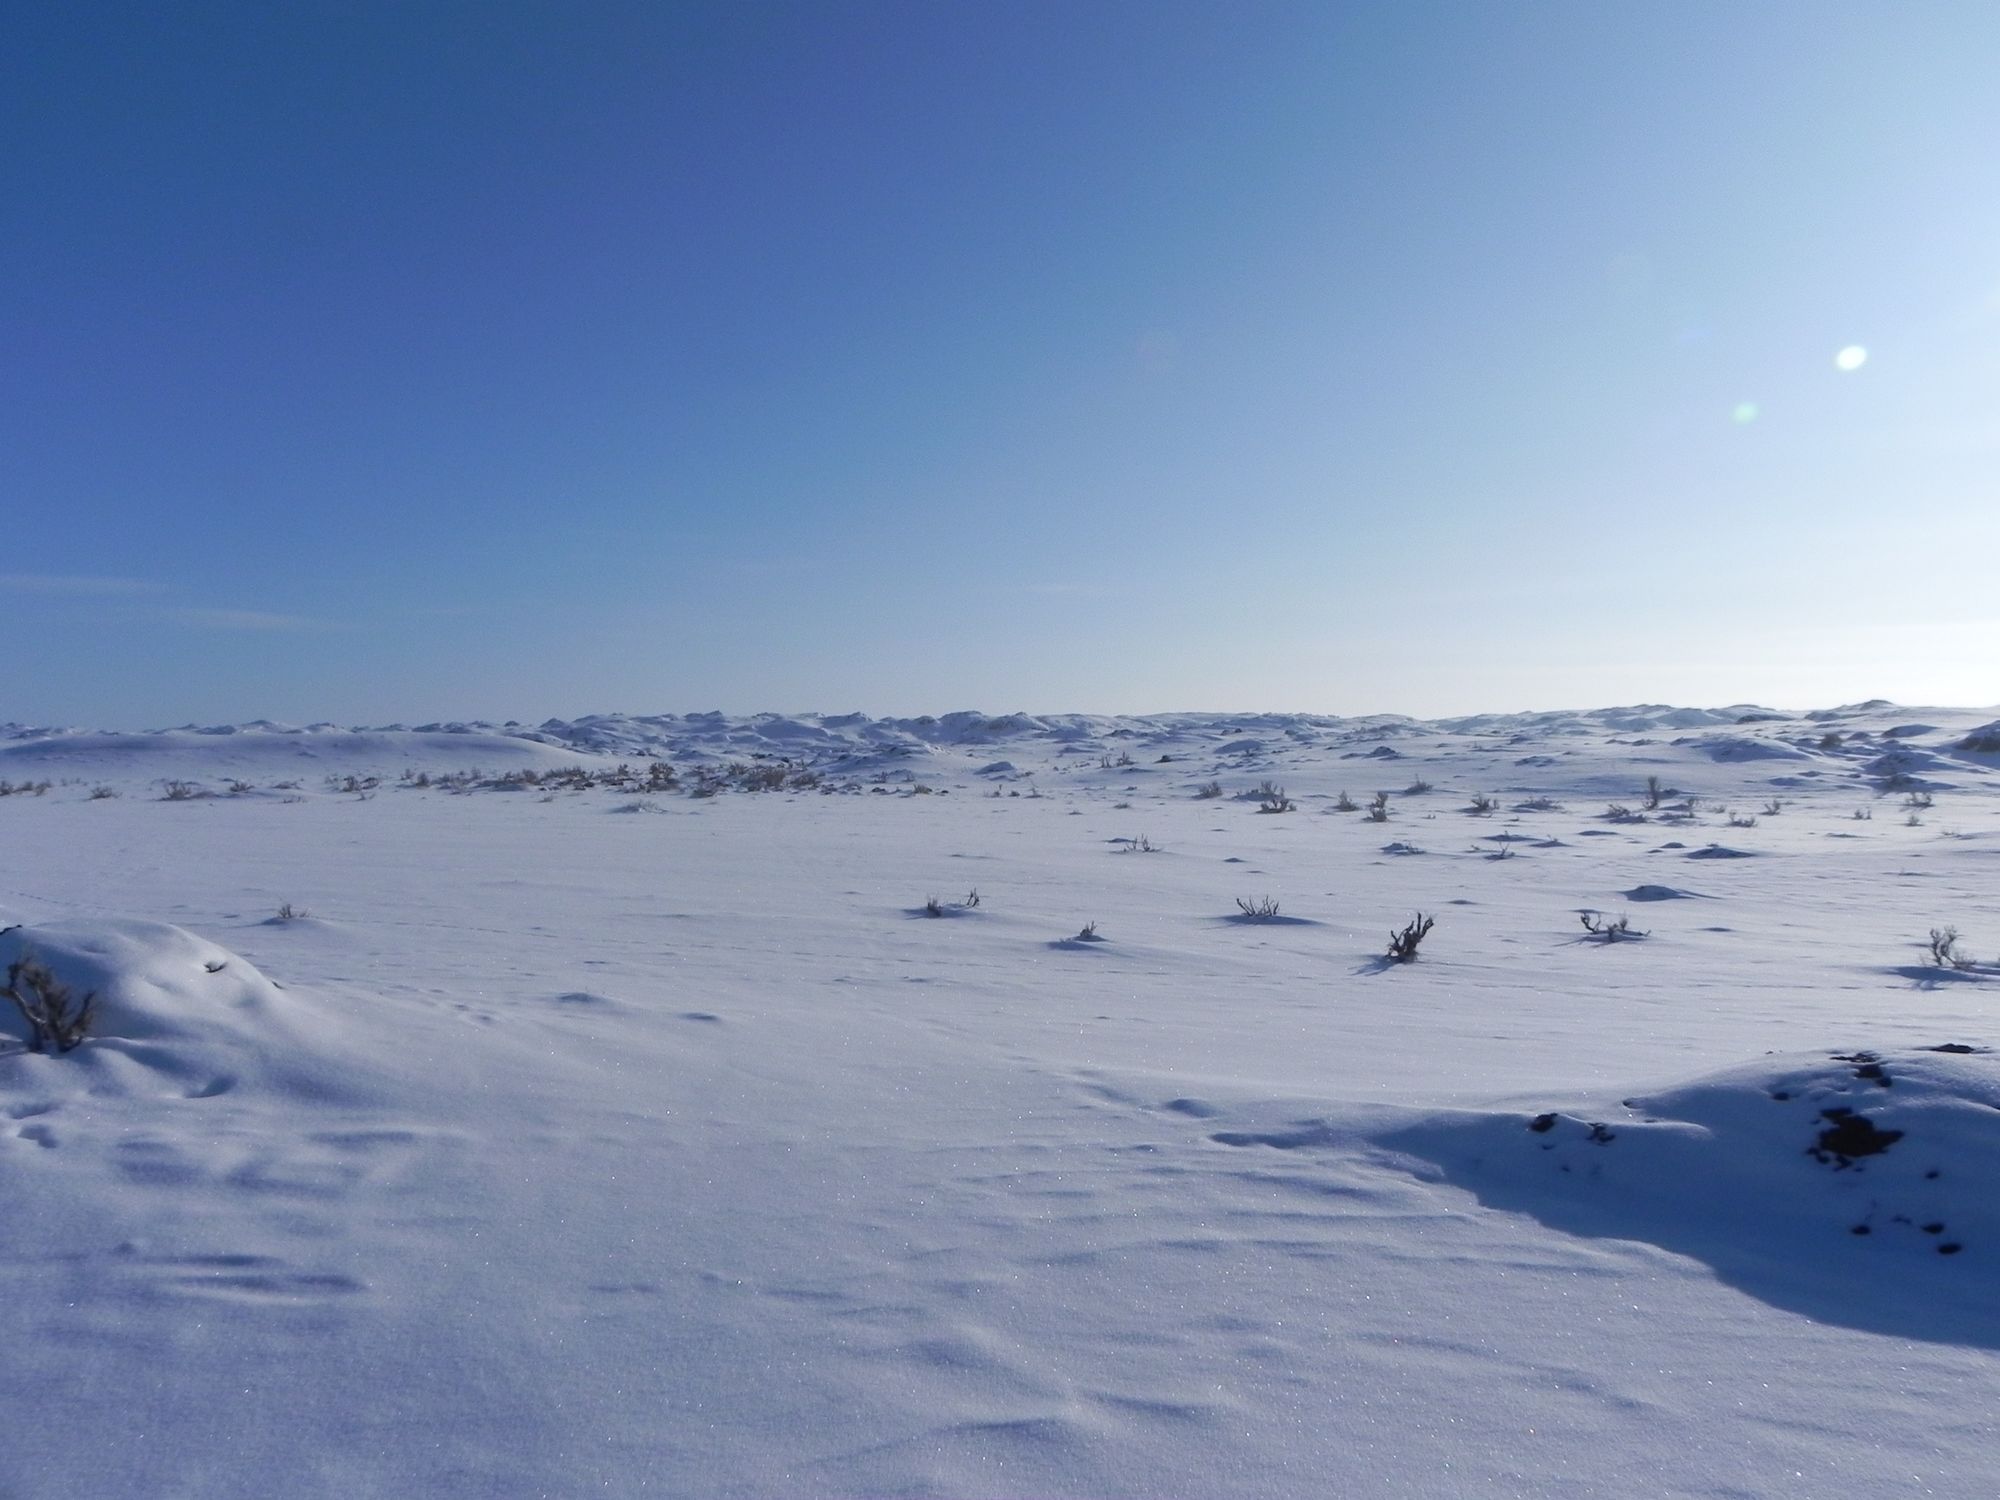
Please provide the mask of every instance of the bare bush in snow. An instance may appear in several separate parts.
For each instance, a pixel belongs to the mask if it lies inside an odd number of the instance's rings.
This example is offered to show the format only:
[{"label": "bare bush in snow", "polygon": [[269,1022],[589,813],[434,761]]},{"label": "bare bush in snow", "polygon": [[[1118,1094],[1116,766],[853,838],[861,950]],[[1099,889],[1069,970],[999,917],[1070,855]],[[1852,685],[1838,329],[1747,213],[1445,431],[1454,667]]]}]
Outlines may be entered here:
[{"label": "bare bush in snow", "polygon": [[1972,970],[1975,966],[1975,961],[1960,952],[1958,946],[1960,935],[1956,927],[1949,925],[1931,929],[1926,946],[1934,966],[1964,972]]},{"label": "bare bush in snow", "polygon": [[1387,957],[1390,961],[1401,963],[1413,962],[1418,956],[1418,947],[1435,925],[1435,919],[1418,912],[1412,922],[1390,935]]},{"label": "bare bush in snow", "polygon": [[29,1027],[28,1049],[44,1053],[51,1047],[64,1054],[80,1044],[95,1020],[95,993],[86,994],[79,1002],[70,988],[60,983],[48,968],[25,954],[9,966],[6,983],[0,994],[12,1002]]},{"label": "bare bush in snow", "polygon": [[1623,916],[1613,919],[1603,913],[1592,910],[1580,913],[1581,923],[1586,932],[1609,943],[1630,939],[1642,939],[1649,934],[1632,930],[1629,916]]}]

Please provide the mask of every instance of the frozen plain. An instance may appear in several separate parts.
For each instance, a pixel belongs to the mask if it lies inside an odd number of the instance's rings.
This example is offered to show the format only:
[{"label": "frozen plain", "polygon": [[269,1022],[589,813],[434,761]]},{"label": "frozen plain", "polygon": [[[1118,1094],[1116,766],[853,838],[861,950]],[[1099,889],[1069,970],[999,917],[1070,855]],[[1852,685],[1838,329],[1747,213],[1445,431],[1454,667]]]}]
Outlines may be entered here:
[{"label": "frozen plain", "polygon": [[[0,1457],[4,1497],[440,1497],[1991,1496],[2000,1474],[2000,1096],[2000,815],[1997,713],[1869,704],[1808,714],[1652,707],[1425,722],[1276,715],[887,719],[700,715],[352,732],[262,725],[131,735],[0,729],[0,782],[50,785],[0,798],[0,963],[27,949],[100,1002],[97,1034],[68,1055],[0,1054],[0,1338],[17,1404]],[[500,776],[664,762],[676,785],[640,793]],[[1383,963],[1388,933],[1422,910],[1438,922],[1412,965]],[[1962,928],[1970,968],[1934,965],[1923,939],[1944,923]],[[1648,935],[1614,944],[1582,929],[1592,909]],[[1389,793],[1387,823],[1335,808]],[[1267,780],[1295,809],[1258,811]]]}]

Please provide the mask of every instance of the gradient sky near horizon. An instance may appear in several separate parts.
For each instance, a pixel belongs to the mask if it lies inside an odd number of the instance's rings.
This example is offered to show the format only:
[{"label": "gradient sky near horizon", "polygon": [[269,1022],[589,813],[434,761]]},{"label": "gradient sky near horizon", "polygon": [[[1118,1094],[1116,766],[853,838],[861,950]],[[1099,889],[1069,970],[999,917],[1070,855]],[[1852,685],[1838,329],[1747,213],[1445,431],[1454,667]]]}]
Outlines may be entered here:
[{"label": "gradient sky near horizon", "polygon": [[0,547],[0,721],[128,726],[266,718],[357,722],[627,712],[1278,709],[1429,714],[1628,703],[1994,703],[2000,688],[2000,6],[1975,3],[1043,3],[306,2],[8,5],[0,54]]}]

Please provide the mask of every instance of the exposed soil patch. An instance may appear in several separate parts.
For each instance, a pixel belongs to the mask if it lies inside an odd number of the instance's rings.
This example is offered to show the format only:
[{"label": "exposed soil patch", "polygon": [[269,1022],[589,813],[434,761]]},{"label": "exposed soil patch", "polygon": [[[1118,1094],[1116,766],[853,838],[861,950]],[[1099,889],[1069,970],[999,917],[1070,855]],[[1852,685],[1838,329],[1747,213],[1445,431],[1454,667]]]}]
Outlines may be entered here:
[{"label": "exposed soil patch", "polygon": [[1831,1123],[1819,1133],[1815,1145],[1808,1150],[1819,1161],[1844,1170],[1860,1158],[1882,1154],[1903,1137],[1903,1131],[1881,1129],[1871,1121],[1846,1107],[1835,1107],[1821,1111],[1821,1117]]}]

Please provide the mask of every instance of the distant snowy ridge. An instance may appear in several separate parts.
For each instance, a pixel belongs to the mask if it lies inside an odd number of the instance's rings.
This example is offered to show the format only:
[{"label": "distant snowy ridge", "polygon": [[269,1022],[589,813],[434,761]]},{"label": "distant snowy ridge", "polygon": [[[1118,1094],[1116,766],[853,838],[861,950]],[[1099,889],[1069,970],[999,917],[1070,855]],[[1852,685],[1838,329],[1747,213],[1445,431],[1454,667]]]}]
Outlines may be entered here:
[{"label": "distant snowy ridge", "polygon": [[657,758],[698,761],[779,758],[849,775],[898,766],[970,775],[1002,758],[1029,773],[1108,762],[1107,770],[1200,761],[1217,769],[1322,772],[1344,757],[1427,760],[1478,774],[1490,762],[1494,785],[1595,787],[1584,781],[1513,776],[1510,769],[1543,761],[1552,767],[1586,743],[1620,747],[1619,760],[1741,768],[1742,777],[1773,769],[1800,776],[1835,775],[1908,784],[1989,770],[2000,751],[2000,725],[1991,709],[1912,709],[1879,701],[1790,714],[1750,704],[1701,709],[1654,704],[1425,720],[1395,715],[1342,716],[1275,712],[1122,715],[955,712],[937,716],[871,718],[865,714],[598,714],[539,723],[458,721],[351,728],[324,722],[299,727],[269,721],[125,732],[0,724],[0,779],[320,774],[478,768],[500,771]]}]

